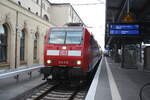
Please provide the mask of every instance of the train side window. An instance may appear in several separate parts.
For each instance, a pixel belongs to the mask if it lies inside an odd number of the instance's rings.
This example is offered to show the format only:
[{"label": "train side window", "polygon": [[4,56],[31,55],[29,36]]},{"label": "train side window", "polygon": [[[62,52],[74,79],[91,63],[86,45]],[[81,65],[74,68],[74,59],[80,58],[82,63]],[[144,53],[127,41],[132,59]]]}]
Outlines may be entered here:
[{"label": "train side window", "polygon": [[93,44],[93,36],[91,36],[90,40],[90,44]]},{"label": "train side window", "polygon": [[82,36],[80,44],[82,44],[83,40],[83,38]]}]

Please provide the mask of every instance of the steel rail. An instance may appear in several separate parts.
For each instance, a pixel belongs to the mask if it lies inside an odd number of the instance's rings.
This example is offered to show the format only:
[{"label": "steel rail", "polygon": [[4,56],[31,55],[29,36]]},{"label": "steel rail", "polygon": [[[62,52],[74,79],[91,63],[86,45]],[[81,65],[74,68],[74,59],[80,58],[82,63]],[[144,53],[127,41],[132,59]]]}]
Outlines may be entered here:
[{"label": "steel rail", "polygon": [[50,92],[54,90],[54,89],[60,85],[60,84],[60,83],[53,86],[40,95],[37,97],[33,99],[35,100],[40,100]]},{"label": "steel rail", "polygon": [[80,88],[77,88],[72,94],[70,98],[67,100],[73,100],[77,94],[80,90]]}]

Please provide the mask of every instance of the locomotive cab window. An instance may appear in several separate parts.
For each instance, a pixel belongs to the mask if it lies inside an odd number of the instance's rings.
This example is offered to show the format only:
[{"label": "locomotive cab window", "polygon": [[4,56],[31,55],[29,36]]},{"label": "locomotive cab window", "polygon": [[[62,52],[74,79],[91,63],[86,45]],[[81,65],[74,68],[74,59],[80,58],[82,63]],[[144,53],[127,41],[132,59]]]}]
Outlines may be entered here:
[{"label": "locomotive cab window", "polygon": [[66,40],[66,44],[81,44],[82,40],[82,32],[67,32]]},{"label": "locomotive cab window", "polygon": [[81,44],[82,43],[83,29],[81,28],[53,28],[50,34],[49,43],[52,44]]},{"label": "locomotive cab window", "polygon": [[64,44],[65,36],[65,32],[61,32],[57,31],[58,32],[53,31],[55,32],[51,32],[50,36],[49,40],[50,39],[49,43],[52,44]]}]

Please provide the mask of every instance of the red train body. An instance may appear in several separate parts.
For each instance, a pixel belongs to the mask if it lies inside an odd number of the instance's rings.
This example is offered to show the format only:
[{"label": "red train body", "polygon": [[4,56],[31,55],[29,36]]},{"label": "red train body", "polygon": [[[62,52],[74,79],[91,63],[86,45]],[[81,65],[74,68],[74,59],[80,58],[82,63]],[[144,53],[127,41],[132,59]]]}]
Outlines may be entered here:
[{"label": "red train body", "polygon": [[[51,72],[51,70],[55,71],[55,69],[57,69],[62,68],[63,70],[67,69],[68,72],[75,72],[75,74],[80,73],[80,74],[84,74],[90,72],[94,67],[100,58],[100,52],[99,47],[97,43],[94,39],[93,37],[86,28],[79,26],[77,27],[74,26],[70,27],[59,27],[51,28],[45,37],[44,52],[44,64],[45,66],[42,71],[46,77],[51,74],[53,75]],[[59,73],[58,70],[57,73]]]}]

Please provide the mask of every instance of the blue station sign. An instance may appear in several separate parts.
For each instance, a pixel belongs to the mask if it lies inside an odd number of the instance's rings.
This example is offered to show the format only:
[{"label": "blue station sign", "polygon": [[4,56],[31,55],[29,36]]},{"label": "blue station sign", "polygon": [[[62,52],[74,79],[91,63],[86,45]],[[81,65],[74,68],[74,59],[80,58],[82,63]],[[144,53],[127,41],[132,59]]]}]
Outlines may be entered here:
[{"label": "blue station sign", "polygon": [[110,34],[113,34],[111,35],[115,34],[118,35],[116,34],[128,35],[126,34],[132,35],[136,35],[140,34],[139,30],[110,30]]},{"label": "blue station sign", "polygon": [[132,29],[139,29],[139,25],[110,25],[110,28],[113,29],[119,30],[120,28],[120,30],[125,29],[125,30]]},{"label": "blue station sign", "polygon": [[139,35],[140,33],[140,25],[136,24],[110,24],[109,29],[109,34],[112,35]]}]

